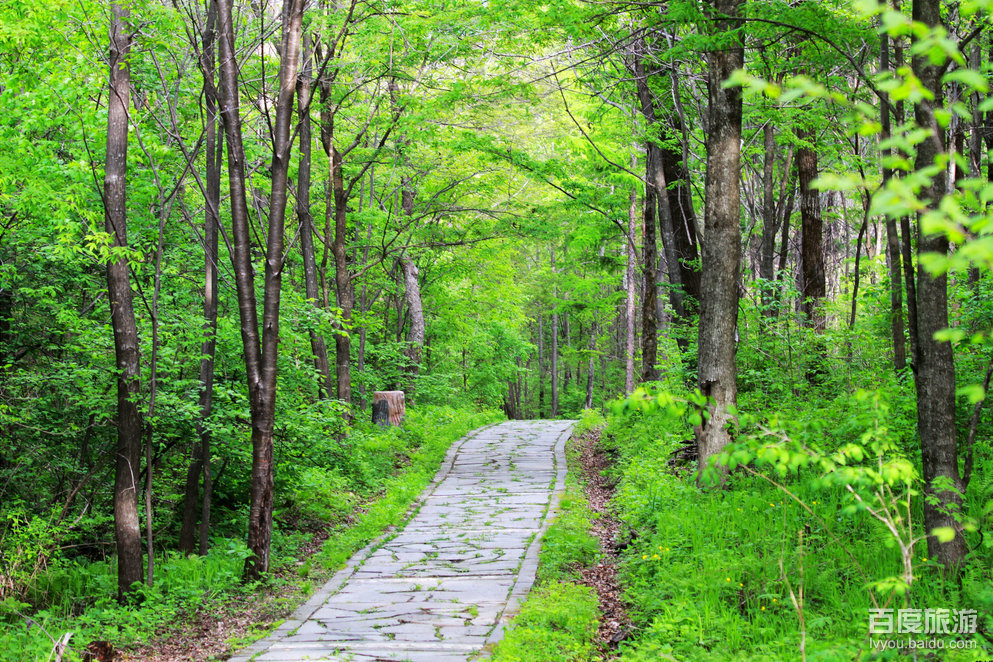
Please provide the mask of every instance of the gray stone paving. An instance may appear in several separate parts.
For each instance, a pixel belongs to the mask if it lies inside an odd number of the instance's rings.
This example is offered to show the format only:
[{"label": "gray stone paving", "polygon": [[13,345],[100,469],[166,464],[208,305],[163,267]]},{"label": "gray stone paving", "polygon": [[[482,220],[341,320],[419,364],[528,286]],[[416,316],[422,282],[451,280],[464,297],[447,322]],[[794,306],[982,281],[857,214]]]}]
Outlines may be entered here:
[{"label": "gray stone paving", "polygon": [[386,535],[355,555],[347,565],[269,637],[231,658],[230,662],[326,660],[440,662],[472,660],[502,635],[503,626],[533,585],[541,534],[564,486],[565,469],[564,446],[574,421],[511,421],[477,430],[453,445],[435,479],[419,499],[420,507],[401,530]]}]

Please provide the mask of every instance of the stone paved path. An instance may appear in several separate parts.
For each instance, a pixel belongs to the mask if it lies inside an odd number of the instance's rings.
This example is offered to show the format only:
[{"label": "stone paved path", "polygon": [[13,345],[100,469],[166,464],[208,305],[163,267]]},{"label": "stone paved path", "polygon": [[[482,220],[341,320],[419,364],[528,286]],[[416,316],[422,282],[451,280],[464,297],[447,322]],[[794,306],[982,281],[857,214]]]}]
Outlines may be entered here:
[{"label": "stone paved path", "polygon": [[229,662],[319,660],[408,660],[414,662],[443,662],[473,658],[487,645],[500,639],[504,624],[533,585],[542,532],[564,486],[565,468],[564,445],[574,421],[512,421],[476,430],[454,444],[437,476],[420,498],[421,507],[402,529],[376,541],[355,555],[343,569],[269,637],[232,658]]}]

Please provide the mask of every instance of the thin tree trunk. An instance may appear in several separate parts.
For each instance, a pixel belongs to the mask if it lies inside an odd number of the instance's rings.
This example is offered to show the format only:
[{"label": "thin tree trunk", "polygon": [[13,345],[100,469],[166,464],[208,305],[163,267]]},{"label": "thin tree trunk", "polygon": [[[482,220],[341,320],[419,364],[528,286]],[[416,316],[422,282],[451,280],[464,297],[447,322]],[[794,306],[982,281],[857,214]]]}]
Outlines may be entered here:
[{"label": "thin tree trunk", "polygon": [[[918,361],[918,320],[917,303],[918,299],[912,258],[913,252],[913,233],[909,216],[902,216],[899,223],[901,235],[900,243],[906,298],[908,331],[911,347],[911,367],[915,372]],[[904,50],[901,37],[894,40],[894,65],[897,70],[904,66]],[[896,102],[894,119],[898,125],[902,125],[905,119],[904,106],[904,100]],[[893,9],[900,12],[901,0],[893,0]]]},{"label": "thin tree trunk", "polygon": [[[700,296],[700,273],[698,263],[699,258],[696,215],[693,204],[689,170],[684,160],[682,151],[665,144],[661,149],[661,159],[664,179],[668,186],[667,197],[670,213],[679,276],[678,280],[682,289],[682,304],[687,319],[696,312]],[[681,115],[676,115],[676,121],[681,123]]]},{"label": "thin tree trunk", "polygon": [[701,299],[698,344],[698,365],[700,390],[708,399],[708,413],[696,431],[700,477],[712,457],[721,452],[730,440],[728,425],[733,421],[729,409],[736,405],[735,337],[737,324],[740,270],[740,161],[742,114],[742,99],[739,87],[723,87],[733,72],[743,66],[743,44],[741,35],[731,37],[731,30],[737,29],[741,0],[715,0],[711,4],[717,30],[725,34],[725,46],[710,52],[708,85],[709,111],[707,150],[705,227],[702,258]]},{"label": "thin tree trunk", "polygon": [[248,532],[248,545],[251,555],[246,559],[243,577],[247,581],[256,580],[268,572],[272,525],[273,491],[273,444],[278,348],[280,291],[283,266],[283,250],[289,162],[292,143],[290,139],[294,92],[299,61],[303,6],[302,0],[287,0],[283,12],[283,34],[280,52],[279,91],[273,128],[272,185],[270,199],[263,302],[263,323],[260,337],[256,308],[254,275],[245,191],[245,155],[242,141],[239,109],[238,76],[231,0],[218,0],[220,28],[221,113],[228,141],[228,166],[234,246],[233,263],[237,288],[252,424],[252,459]]},{"label": "thin tree trunk", "polygon": [[[934,335],[948,326],[947,274],[935,276],[919,263],[917,276],[918,288],[918,360],[916,379],[919,436],[921,440],[923,476],[925,483],[924,520],[929,555],[950,569],[961,566],[968,548],[956,519],[961,510],[961,492],[963,487],[958,467],[955,416],[955,364],[950,342],[937,340]],[[930,168],[945,151],[945,137],[935,118],[935,110],[943,105],[942,68],[923,57],[917,56],[911,61],[914,72],[923,85],[933,96],[932,100],[923,99],[914,105],[917,125],[931,128],[932,135],[918,145],[915,170]],[[913,18],[930,27],[941,26],[941,3],[937,0],[913,0]],[[918,255],[929,253],[947,254],[949,240],[942,234],[928,235],[921,232],[918,238]],[[946,179],[938,174],[921,192],[921,199],[931,206],[938,206],[946,192]],[[952,528],[956,535],[948,542],[941,542],[931,533],[937,528]],[[941,486],[941,481],[947,482],[949,488]]]},{"label": "thin tree trunk", "polygon": [[[796,183],[793,173],[787,175],[789,183],[789,189],[782,218],[782,231],[779,249],[779,259],[776,274],[777,281],[786,279],[787,273],[787,269],[790,228],[790,223],[792,216],[796,191]],[[781,291],[781,288],[777,288],[777,293]]]},{"label": "thin tree trunk", "polygon": [[637,257],[634,250],[637,219],[637,190],[633,186],[629,196],[629,210],[627,231],[625,284],[626,288],[625,315],[625,394],[631,394],[634,389],[634,376],[636,343],[635,330],[636,279]]},{"label": "thin tree trunk", "polygon": [[[551,418],[558,418],[558,349],[558,323],[557,302],[553,300],[551,338],[551,392]],[[551,250],[551,267],[553,278],[556,276],[555,253],[554,247]],[[553,287],[553,298],[557,298],[557,290]]]},{"label": "thin tree trunk", "polygon": [[[646,205],[650,196],[657,206],[658,220],[669,283],[669,300],[677,317],[681,319],[686,315],[683,303],[683,291],[669,196],[663,161],[662,150],[654,140],[647,140],[645,144],[646,154]],[[657,125],[657,117],[648,81],[655,72],[647,70],[643,59],[639,57],[634,66],[636,88],[641,112],[647,128],[651,128]],[[662,302],[656,296],[656,320],[662,320]],[[643,53],[647,48],[643,41],[640,47]],[[656,274],[655,281],[660,282],[660,278]],[[647,190],[651,188],[651,197]]]},{"label": "thin tree trunk", "polygon": [[[823,309],[823,301],[826,295],[824,257],[822,235],[823,226],[820,207],[819,192],[811,186],[817,175],[817,153],[812,147],[802,146],[797,150],[797,162],[800,191],[801,226],[802,308],[807,324],[817,332],[823,332],[825,328],[825,317]],[[799,132],[798,138],[811,144],[815,139],[814,131],[809,129]]]},{"label": "thin tree trunk", "polygon": [[544,363],[543,315],[538,314],[538,336],[537,340],[538,350],[538,383],[539,387],[538,398],[538,418],[545,418],[544,401],[545,394],[543,369]]},{"label": "thin tree trunk", "polygon": [[590,410],[593,405],[594,375],[595,358],[597,327],[596,320],[594,316],[590,331],[589,351],[587,371],[586,393],[585,408]]},{"label": "thin tree trunk", "polygon": [[201,67],[204,78],[203,90],[205,111],[205,124],[204,129],[206,165],[205,216],[204,224],[205,276],[204,285],[203,334],[199,375],[200,388],[197,427],[198,440],[187,475],[184,505],[179,538],[179,550],[187,554],[193,553],[196,527],[196,510],[199,499],[199,479],[203,475],[203,500],[201,506],[201,519],[199,552],[204,555],[208,551],[211,478],[210,465],[210,448],[211,434],[207,422],[211,414],[212,404],[218,304],[217,291],[217,273],[220,190],[220,171],[222,159],[222,146],[218,140],[217,91],[215,85],[215,38],[217,27],[217,6],[212,1],[209,6],[206,25],[202,35]]},{"label": "thin tree trunk", "polygon": [[[303,66],[296,84],[298,103],[300,161],[298,175],[297,198],[297,214],[300,227],[300,241],[304,270],[305,290],[307,298],[318,310],[322,309],[313,237],[314,233],[313,217],[310,208],[311,163],[312,139],[310,112],[310,105],[312,97],[312,83],[311,50],[308,36],[304,36],[304,45]],[[309,333],[315,368],[320,378],[318,389],[321,398],[330,399],[334,397],[334,387],[330,372],[330,367],[324,336],[312,328]]]},{"label": "thin tree trunk", "polygon": [[772,122],[768,121],[764,127],[763,208],[763,221],[759,265],[759,276],[762,280],[761,298],[764,316],[772,318],[776,317],[775,300],[773,288],[774,275],[774,257],[776,233],[778,222],[774,194],[774,171],[776,144]]},{"label": "thin tree trunk", "polygon": [[[903,320],[900,243],[896,220],[888,217],[885,222],[887,260],[889,272],[890,294],[891,334],[894,358],[894,369],[899,373],[906,369],[906,351]],[[888,141],[891,135],[891,119],[888,94],[884,93],[881,105],[881,140]],[[887,73],[890,69],[889,54],[889,36],[884,32],[881,37],[880,70]],[[882,170],[882,185],[884,188],[893,175],[893,170],[884,164]],[[881,155],[884,161],[890,157],[891,151],[888,147],[883,149]]]},{"label": "thin tree trunk", "polygon": [[[122,600],[133,592],[135,584],[143,580],[142,545],[137,501],[142,435],[142,417],[136,404],[140,396],[140,351],[127,261],[123,256],[105,264],[114,338],[117,373],[117,444],[113,508],[118,564],[118,597]],[[113,249],[128,247],[127,231],[126,184],[129,120],[130,74],[128,62],[132,36],[126,32],[130,15],[125,3],[111,0],[110,65],[106,154],[104,183],[105,229],[112,239]]]}]

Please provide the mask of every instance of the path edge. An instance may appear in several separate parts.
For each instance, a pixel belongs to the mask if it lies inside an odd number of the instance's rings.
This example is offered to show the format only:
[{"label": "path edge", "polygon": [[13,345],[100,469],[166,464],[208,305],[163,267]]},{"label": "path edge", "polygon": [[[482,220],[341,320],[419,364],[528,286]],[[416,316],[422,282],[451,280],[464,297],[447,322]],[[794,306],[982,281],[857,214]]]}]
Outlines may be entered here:
[{"label": "path edge", "polygon": [[[344,566],[339,570],[317,591],[312,594],[309,599],[292,612],[286,620],[266,636],[228,658],[226,662],[250,662],[258,655],[264,652],[275,643],[298,628],[312,616],[333,594],[337,593],[374,551],[402,530],[423,505],[426,499],[449,474],[463,445],[483,432],[506,421],[499,421],[482,426],[467,433],[449,447],[439,469],[432,480],[412,502],[407,511],[398,523],[390,526],[361,549],[352,554]],[[555,457],[558,466],[558,442]],[[558,474],[556,480],[556,490],[559,486]],[[529,546],[528,555],[532,551]],[[527,562],[529,555],[522,564]]]},{"label": "path edge", "polygon": [[568,425],[561,431],[554,448],[554,456],[556,470],[555,483],[541,524],[526,551],[515,581],[499,619],[487,637],[481,650],[469,659],[483,659],[491,657],[493,646],[503,638],[504,632],[511,619],[519,612],[521,606],[533,587],[536,580],[539,557],[544,536],[560,506],[565,490],[567,470],[567,461],[565,451],[566,442],[570,439],[578,421],[567,421]]}]

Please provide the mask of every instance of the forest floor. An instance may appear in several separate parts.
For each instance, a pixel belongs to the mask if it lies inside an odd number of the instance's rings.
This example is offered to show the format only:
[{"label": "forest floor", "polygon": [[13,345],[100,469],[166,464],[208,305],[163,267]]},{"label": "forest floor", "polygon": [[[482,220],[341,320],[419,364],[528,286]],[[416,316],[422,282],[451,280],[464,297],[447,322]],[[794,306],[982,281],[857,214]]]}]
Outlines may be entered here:
[{"label": "forest floor", "polygon": [[597,562],[580,570],[580,582],[595,591],[599,602],[601,615],[597,633],[597,645],[602,655],[609,658],[630,631],[630,621],[625,604],[622,599],[617,570],[618,542],[621,523],[612,512],[610,505],[615,493],[616,479],[608,474],[615,458],[600,445],[601,428],[594,428],[580,438],[579,455],[584,492],[592,512],[596,514],[591,524],[591,533],[599,542],[603,554]]},{"label": "forest floor", "polygon": [[310,563],[319,553],[324,543],[330,536],[330,529],[315,531],[309,541],[296,550],[296,561],[275,571],[269,585],[252,593],[249,600],[243,595],[229,596],[224,600],[204,605],[190,616],[182,629],[171,628],[161,636],[138,648],[123,652],[118,659],[122,662],[202,662],[225,659],[242,646],[287,617],[300,600],[301,582],[296,569],[306,564],[313,568],[308,578],[311,583],[323,583],[333,575],[333,571],[324,569],[321,563]]}]

